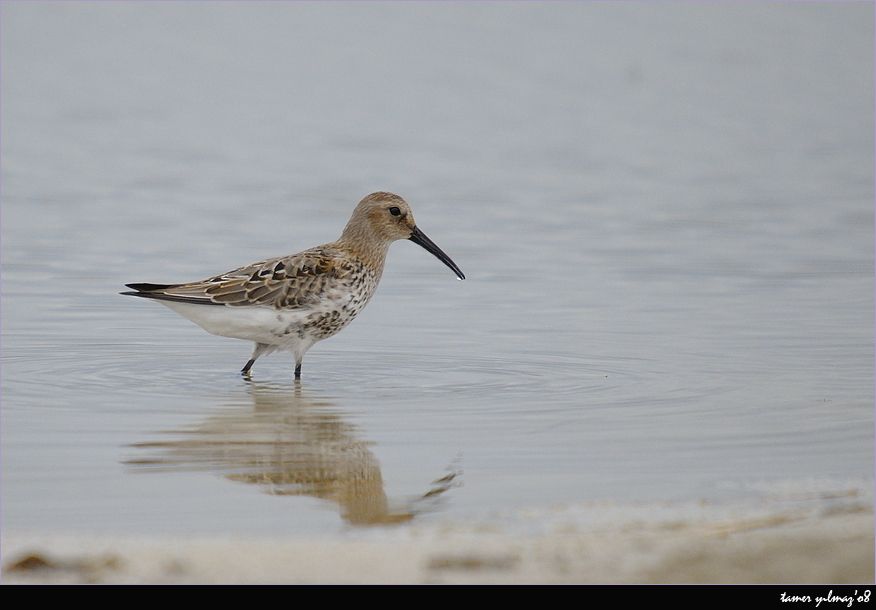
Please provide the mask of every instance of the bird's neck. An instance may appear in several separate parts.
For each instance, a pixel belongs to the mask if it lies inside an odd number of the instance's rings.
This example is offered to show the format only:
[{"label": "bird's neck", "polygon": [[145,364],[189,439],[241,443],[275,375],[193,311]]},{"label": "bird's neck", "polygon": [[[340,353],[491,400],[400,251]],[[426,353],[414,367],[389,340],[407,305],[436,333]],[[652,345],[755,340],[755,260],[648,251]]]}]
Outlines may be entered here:
[{"label": "bird's neck", "polygon": [[336,243],[337,246],[351,253],[375,270],[378,274],[382,272],[389,246],[391,242],[379,238],[361,226],[354,226],[348,225]]}]

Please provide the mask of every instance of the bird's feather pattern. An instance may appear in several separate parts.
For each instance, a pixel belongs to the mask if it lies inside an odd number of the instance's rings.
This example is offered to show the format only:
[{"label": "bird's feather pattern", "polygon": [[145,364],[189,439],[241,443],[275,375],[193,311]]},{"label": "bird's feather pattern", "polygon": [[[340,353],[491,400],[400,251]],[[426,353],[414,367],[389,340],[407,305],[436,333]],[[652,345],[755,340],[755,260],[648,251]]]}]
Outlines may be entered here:
[{"label": "bird's feather pattern", "polygon": [[336,248],[323,246],[311,249],[295,255],[264,260],[201,281],[167,286],[152,292],[171,297],[184,298],[193,303],[216,304],[232,306],[270,306],[279,309],[291,309],[311,306],[322,301],[328,292],[348,285],[356,273],[357,262],[348,253]]}]

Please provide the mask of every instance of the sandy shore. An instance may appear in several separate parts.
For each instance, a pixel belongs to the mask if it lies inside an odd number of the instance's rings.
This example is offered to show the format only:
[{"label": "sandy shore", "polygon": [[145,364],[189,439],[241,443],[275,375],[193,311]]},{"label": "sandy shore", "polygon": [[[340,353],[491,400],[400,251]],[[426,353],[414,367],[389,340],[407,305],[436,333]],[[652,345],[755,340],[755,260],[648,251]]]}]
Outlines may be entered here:
[{"label": "sandy shore", "polygon": [[462,523],[413,523],[390,527],[357,529],[332,537],[278,539],[105,537],[7,532],[2,539],[3,583],[630,583],[821,583],[874,582],[874,527],[872,499],[853,489],[840,494],[753,504],[632,504],[594,503],[500,514]]}]

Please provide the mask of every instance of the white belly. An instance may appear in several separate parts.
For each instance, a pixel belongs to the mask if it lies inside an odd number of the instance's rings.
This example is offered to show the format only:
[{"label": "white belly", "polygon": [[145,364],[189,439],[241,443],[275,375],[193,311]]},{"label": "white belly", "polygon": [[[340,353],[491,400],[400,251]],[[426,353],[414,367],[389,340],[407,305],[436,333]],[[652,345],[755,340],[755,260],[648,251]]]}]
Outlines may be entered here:
[{"label": "white belly", "polygon": [[201,305],[164,300],[160,302],[184,317],[190,320],[211,334],[250,341],[275,346],[279,349],[293,349],[304,340],[311,344],[317,339],[300,334],[308,315],[312,314],[313,310],[279,310],[269,307],[240,307]]}]

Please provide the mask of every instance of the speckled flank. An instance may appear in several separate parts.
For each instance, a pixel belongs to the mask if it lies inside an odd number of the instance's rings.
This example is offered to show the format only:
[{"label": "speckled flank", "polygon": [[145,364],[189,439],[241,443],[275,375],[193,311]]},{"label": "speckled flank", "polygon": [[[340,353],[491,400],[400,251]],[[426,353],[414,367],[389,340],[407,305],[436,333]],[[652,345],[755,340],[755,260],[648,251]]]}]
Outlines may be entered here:
[{"label": "speckled flank", "polygon": [[128,284],[136,291],[124,293],[158,300],[213,334],[254,341],[256,346],[243,371],[246,375],[257,358],[276,350],[293,351],[298,375],[303,354],[314,344],[336,334],[354,319],[372,298],[381,277],[389,245],[396,240],[411,239],[428,250],[454,270],[460,278],[464,277],[455,264],[417,229],[409,206],[400,196],[380,191],[367,196],[358,205],[339,239],[294,255],[263,260],[201,281],[182,284]]}]

